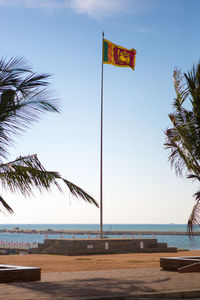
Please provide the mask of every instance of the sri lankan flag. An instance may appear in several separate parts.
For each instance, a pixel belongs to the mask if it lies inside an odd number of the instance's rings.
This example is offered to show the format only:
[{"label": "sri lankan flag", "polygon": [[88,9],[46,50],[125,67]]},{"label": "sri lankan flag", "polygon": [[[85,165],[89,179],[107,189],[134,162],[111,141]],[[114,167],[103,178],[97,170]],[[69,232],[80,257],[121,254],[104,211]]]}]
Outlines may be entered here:
[{"label": "sri lankan flag", "polygon": [[103,63],[110,64],[120,67],[129,67],[133,69],[133,71],[135,66],[136,50],[134,49],[130,49],[130,50],[120,46],[116,45],[105,39],[103,41]]}]

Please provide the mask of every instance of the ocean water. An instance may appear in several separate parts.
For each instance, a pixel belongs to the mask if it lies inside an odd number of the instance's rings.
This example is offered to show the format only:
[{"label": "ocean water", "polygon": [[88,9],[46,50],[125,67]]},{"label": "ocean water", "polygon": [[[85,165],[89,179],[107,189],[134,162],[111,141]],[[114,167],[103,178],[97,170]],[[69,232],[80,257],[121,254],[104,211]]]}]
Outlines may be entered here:
[{"label": "ocean water", "polygon": [[[104,224],[103,226],[104,230],[116,231],[117,230],[128,230],[159,231],[187,231],[187,225],[185,224]],[[63,230],[83,230],[87,231],[91,230],[99,230],[100,227],[99,224],[0,224],[0,229],[13,229],[14,227],[18,227],[21,229],[31,229],[29,230],[35,229],[39,229],[44,230],[42,229]]]},{"label": "ocean water", "polygon": [[[99,230],[99,224],[0,224],[0,229],[12,229],[18,226],[20,229],[41,230],[51,229],[54,230],[71,230],[76,231],[80,230],[84,231],[92,231]],[[114,231],[119,230],[124,231],[128,230],[159,231],[187,231],[187,225],[183,224],[104,224],[103,229],[105,230]],[[48,235],[48,238],[45,234],[11,233],[6,232],[4,233],[0,233],[0,240],[4,241],[23,242],[38,242],[42,243],[45,238],[53,239],[54,238],[72,238],[72,234],[54,235]],[[160,242],[164,242],[168,244],[168,246],[172,246],[176,247],[180,249],[200,249],[200,236],[196,236],[192,242],[188,236],[172,235],[155,235],[155,238]],[[83,235],[75,235],[75,238],[88,238],[87,234]],[[111,235],[107,236],[112,238],[120,237],[124,237],[122,236]],[[152,236],[148,235],[143,235],[143,238],[152,238]],[[139,236],[135,235],[135,238],[139,238]],[[97,236],[90,236],[93,237],[95,238]],[[127,234],[127,238],[129,237]]]}]

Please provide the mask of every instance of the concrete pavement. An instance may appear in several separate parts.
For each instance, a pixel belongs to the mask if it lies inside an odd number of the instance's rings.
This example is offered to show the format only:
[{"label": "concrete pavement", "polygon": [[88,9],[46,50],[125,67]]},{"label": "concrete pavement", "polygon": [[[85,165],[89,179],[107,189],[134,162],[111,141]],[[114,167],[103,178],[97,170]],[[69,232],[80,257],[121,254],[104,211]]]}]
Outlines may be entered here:
[{"label": "concrete pavement", "polygon": [[58,300],[68,299],[113,299],[117,300],[151,298],[152,299],[159,299],[163,298],[168,299],[175,299],[184,298],[191,299],[193,298],[200,299],[200,273],[190,273],[180,274],[176,272],[162,271],[158,268],[154,269],[135,269],[113,270],[90,271],[50,273],[43,273],[41,282],[26,282],[18,283],[0,284],[0,299],[5,300],[26,300],[39,299],[43,300],[50,299]]}]

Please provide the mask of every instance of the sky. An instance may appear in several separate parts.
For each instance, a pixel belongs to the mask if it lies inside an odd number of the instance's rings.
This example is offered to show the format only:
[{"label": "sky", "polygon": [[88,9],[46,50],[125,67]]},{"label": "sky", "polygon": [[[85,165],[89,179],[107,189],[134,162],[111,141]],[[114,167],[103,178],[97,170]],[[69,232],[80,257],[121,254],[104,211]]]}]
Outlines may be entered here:
[{"label": "sky", "polygon": [[[36,72],[52,74],[51,87],[59,101],[61,114],[48,113],[35,123],[21,136],[16,138],[16,144],[10,148],[9,160],[14,160],[16,157],[36,153],[47,170],[59,171],[64,177],[86,190],[99,202],[100,113],[102,30],[107,40],[129,49],[133,48],[137,50],[135,72],[128,68],[120,68],[104,64],[104,145],[103,172],[104,176],[103,203],[103,223],[186,223],[194,203],[193,195],[199,188],[192,182],[184,178],[177,178],[168,161],[168,152],[163,146],[165,139],[164,130],[171,125],[168,116],[172,109],[172,102],[175,95],[172,76],[175,66],[186,72],[200,60],[199,19],[200,2],[196,0],[100,0],[0,0],[1,57],[8,58],[18,55],[24,57]],[[1,194],[14,210],[14,215],[0,214],[0,223],[67,223],[99,223],[100,213],[98,208],[72,196],[64,185],[63,194],[52,188],[52,193],[35,193],[35,197],[25,198],[19,194],[12,195],[7,191],[1,190]]]}]

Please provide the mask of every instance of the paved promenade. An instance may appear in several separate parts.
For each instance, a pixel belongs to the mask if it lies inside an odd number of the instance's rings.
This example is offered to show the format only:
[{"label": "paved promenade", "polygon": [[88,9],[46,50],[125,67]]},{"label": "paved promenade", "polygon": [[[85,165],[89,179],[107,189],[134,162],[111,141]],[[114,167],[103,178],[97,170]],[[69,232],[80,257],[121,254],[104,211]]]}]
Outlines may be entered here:
[{"label": "paved promenade", "polygon": [[172,299],[185,298],[192,299],[192,297],[196,295],[196,299],[200,299],[200,273],[193,273],[181,274],[174,272],[161,271],[155,268],[153,269],[135,269],[113,270],[90,271],[50,273],[43,273],[41,282],[12,283],[6,284],[0,284],[0,299],[7,300],[13,300],[52,299],[56,300],[71,299],[114,299],[118,300],[133,299],[141,299],[144,297],[153,299],[158,298]]}]

